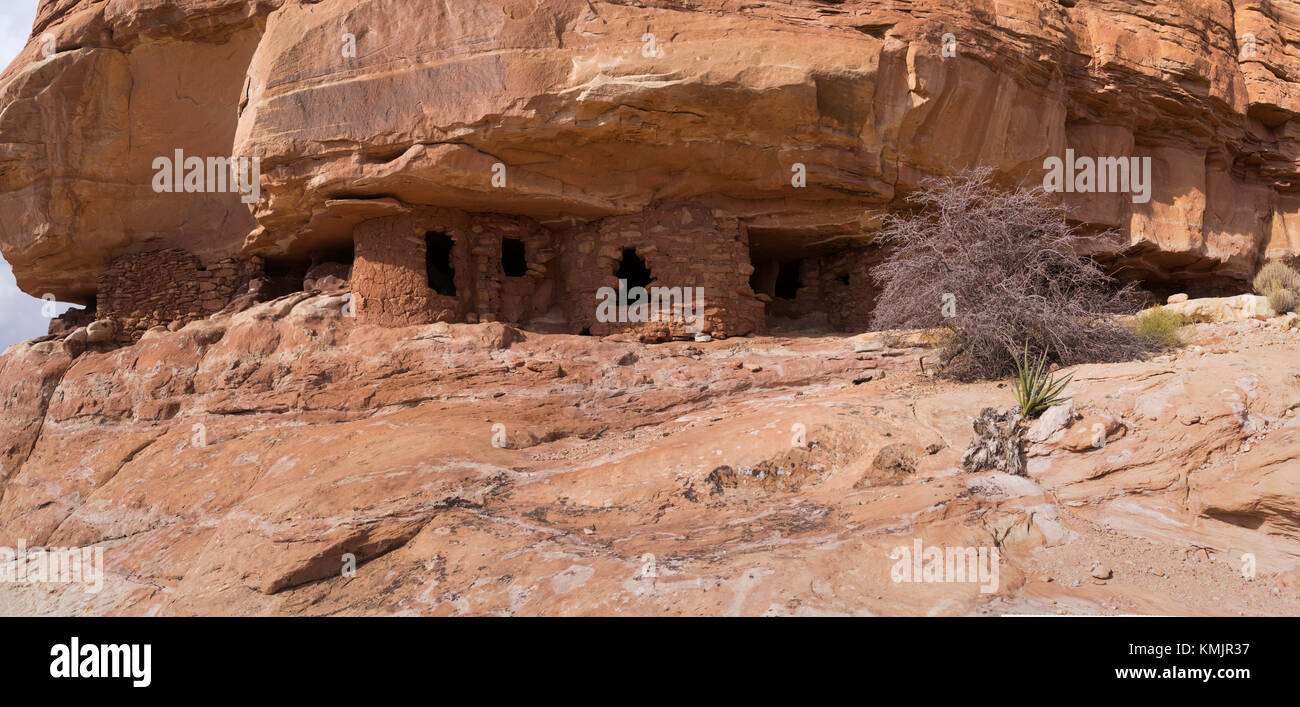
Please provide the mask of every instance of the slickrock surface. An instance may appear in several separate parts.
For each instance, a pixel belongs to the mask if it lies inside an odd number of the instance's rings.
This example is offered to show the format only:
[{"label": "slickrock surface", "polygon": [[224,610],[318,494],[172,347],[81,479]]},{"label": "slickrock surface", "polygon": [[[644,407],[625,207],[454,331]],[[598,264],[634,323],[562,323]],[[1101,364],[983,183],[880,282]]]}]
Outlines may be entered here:
[{"label": "slickrock surface", "polygon": [[[1300,146],[1297,136],[1300,15],[1292,3],[1239,0],[1110,1],[976,0],[494,0],[470,4],[364,0],[44,0],[28,47],[0,78],[0,243],[24,291],[88,303],[100,273],[123,251],[176,247],[212,262],[234,254],[274,256],[339,245],[362,219],[391,214],[395,202],[529,216],[555,228],[669,201],[691,202],[742,218],[755,241],[795,245],[868,236],[921,178],[981,163],[995,166],[1006,180],[1041,181],[1044,157],[1065,155],[1151,157],[1152,200],[1136,204],[1126,193],[1065,195],[1088,226],[1120,228],[1121,241],[1092,243],[1093,251],[1128,264],[1127,275],[1202,295],[1244,284],[1263,255],[1294,258],[1300,250]],[[153,162],[179,148],[189,155],[260,156],[264,172],[260,200],[250,209],[235,193],[153,194]],[[505,187],[488,186],[497,162],[508,167]],[[790,186],[795,163],[807,168],[807,188]]]},{"label": "slickrock surface", "polygon": [[[78,614],[601,614],[964,614],[1021,613],[1300,614],[1300,380],[1295,371],[1300,332],[1256,321],[1196,325],[1192,346],[1148,361],[1072,368],[1073,414],[1054,414],[1029,450],[1027,477],[958,471],[974,418],[984,406],[1009,407],[1013,397],[1005,383],[943,384],[924,374],[915,335],[877,347],[878,336],[768,337],[648,346],[628,340],[521,332],[498,323],[379,328],[341,316],[342,296],[300,292],[233,315],[223,314],[107,352],[86,351],[72,363],[56,342],[20,343],[1,356],[0,546],[102,546],[110,575],[100,595],[61,585],[0,585],[0,612]],[[925,546],[998,547],[1001,560],[997,591],[982,594],[975,583],[894,583],[889,552],[921,540]],[[343,577],[343,553],[358,557],[355,577]],[[1246,553],[1255,559],[1254,579],[1242,576]]]},{"label": "slickrock surface", "polygon": [[[0,358],[0,547],[103,547],[110,575],[104,591],[0,583],[0,614],[701,614],[1300,613],[1300,331],[1281,318],[1259,322],[1258,298],[1204,301],[1201,294],[1240,295],[1263,258],[1300,258],[1299,15],[1292,2],[968,0],[494,0],[438,3],[367,0],[44,0],[29,45],[0,77],[0,246],[24,291],[98,306],[55,323],[60,338],[17,344]],[[1156,294],[1190,293],[1189,314],[1240,320],[1197,324],[1190,347],[1146,361],[1072,368],[1071,404],[1029,429],[1025,476],[960,470],[980,410],[1011,407],[1007,383],[939,383],[924,335],[827,335],[831,327],[860,331],[872,305],[873,234],[923,178],[987,164],[1003,183],[1041,183],[1045,157],[1150,157],[1150,201],[1126,193],[1064,194],[1088,237],[1080,247]],[[594,316],[595,298],[625,268],[665,286],[709,289],[702,341],[649,345]],[[253,204],[232,191],[154,192],[155,160],[183,156],[259,158],[262,178]],[[922,547],[998,548],[998,583],[894,581],[892,551]]]}]

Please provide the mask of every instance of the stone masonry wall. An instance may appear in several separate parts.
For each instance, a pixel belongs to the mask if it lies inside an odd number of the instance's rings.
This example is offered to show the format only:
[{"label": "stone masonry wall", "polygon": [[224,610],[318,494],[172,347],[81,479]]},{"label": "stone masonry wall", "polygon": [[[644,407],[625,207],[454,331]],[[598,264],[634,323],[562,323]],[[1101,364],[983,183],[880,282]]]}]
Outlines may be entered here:
[{"label": "stone masonry wall", "polygon": [[[597,321],[598,289],[618,286],[617,270],[624,248],[633,248],[651,269],[655,287],[704,289],[704,321],[700,329],[720,338],[764,330],[763,305],[749,289],[748,237],[740,221],[697,206],[674,205],[650,209],[640,214],[612,217],[554,234],[529,219],[493,214],[474,214],[452,209],[422,208],[407,214],[365,221],[354,229],[355,261],[351,280],[360,324],[403,326],[443,321],[502,321],[548,329],[599,335],[631,330],[647,340],[691,337],[687,322],[640,322]],[[451,257],[456,295],[441,295],[429,286],[426,268],[426,233],[442,233],[454,241]],[[524,243],[526,271],[519,276],[506,276],[502,266],[502,239],[515,238]]]},{"label": "stone masonry wall", "polygon": [[747,231],[738,220],[698,206],[664,205],[633,215],[609,217],[565,233],[561,239],[565,292],[565,305],[570,332],[601,335],[630,330],[646,340],[692,337],[685,322],[604,322],[597,320],[598,290],[603,287],[618,288],[617,272],[624,249],[632,249],[649,266],[653,286],[669,288],[704,288],[704,321],[700,330],[718,338],[764,331],[764,307],[749,287],[748,279],[753,269],[750,263]]},{"label": "stone masonry wall", "polygon": [[116,320],[119,343],[136,342],[150,327],[161,326],[177,329],[192,321],[204,318],[224,308],[239,288],[262,271],[262,260],[256,257],[246,260],[228,258],[206,267],[196,255],[181,249],[167,249],[119,256],[99,277],[96,314],[99,318]]},{"label": "stone masonry wall", "polygon": [[[404,215],[370,220],[357,225],[354,231],[355,257],[352,272],[351,285],[356,304],[356,315],[359,323],[393,327],[432,323],[436,321],[460,321],[465,309],[457,298],[440,296],[426,284],[424,233],[410,215]],[[461,278],[466,263],[454,261],[458,291],[462,286]]]},{"label": "stone masonry wall", "polygon": [[858,246],[841,250],[819,258],[820,270],[821,305],[828,314],[830,323],[837,330],[859,332],[869,331],[879,289],[872,276],[872,270],[884,260],[885,253],[881,248],[873,246]]},{"label": "stone masonry wall", "polygon": [[[550,311],[556,296],[555,276],[550,272],[548,263],[555,257],[550,233],[531,220],[491,214],[469,214],[460,210],[428,208],[401,215],[365,221],[354,229],[355,260],[350,284],[358,302],[358,322],[386,326],[403,326],[441,321],[505,321],[521,325]],[[430,232],[446,235],[454,241],[451,257],[456,296],[441,295],[429,286],[426,268],[426,234]],[[523,277],[505,277],[501,261],[502,238],[510,237],[524,242],[528,269]]]},{"label": "stone masonry wall", "polygon": [[855,245],[824,250],[803,256],[799,274],[800,288],[796,291],[794,299],[785,299],[775,295],[775,276],[780,266],[780,258],[762,259],[761,265],[769,275],[763,279],[760,296],[767,304],[767,314],[785,319],[797,326],[828,326],[841,331],[868,331],[878,289],[871,275],[872,269],[883,260],[883,251],[877,247]]}]

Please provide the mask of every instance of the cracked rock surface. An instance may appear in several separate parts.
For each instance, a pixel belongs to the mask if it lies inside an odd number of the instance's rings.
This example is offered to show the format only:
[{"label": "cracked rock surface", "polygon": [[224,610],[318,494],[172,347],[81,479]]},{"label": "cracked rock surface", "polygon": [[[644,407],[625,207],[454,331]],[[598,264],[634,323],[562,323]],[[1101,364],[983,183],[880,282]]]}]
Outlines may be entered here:
[{"label": "cracked rock surface", "polygon": [[[1289,3],[1172,0],[1157,3],[934,0],[752,0],[494,0],[471,3],[400,3],[377,0],[49,0],[42,3],[28,46],[0,77],[0,245],[24,291],[82,303],[93,299],[96,279],[113,258],[142,244],[186,249],[209,263],[235,254],[294,255],[346,243],[354,225],[407,204],[529,216],[555,229],[672,200],[692,203],[740,217],[753,236],[798,244],[869,237],[923,177],[988,164],[1008,181],[1041,181],[1047,156],[1138,157],[1152,160],[1149,202],[1121,192],[1063,195],[1089,229],[1117,228],[1119,240],[1090,243],[1088,248],[1161,290],[1237,294],[1263,256],[1294,259],[1300,251],[1300,144],[1297,135],[1300,16]],[[154,194],[152,161],[179,148],[188,156],[248,156],[262,159],[261,196],[250,208],[236,193]],[[508,169],[504,187],[487,186],[498,162]],[[806,167],[807,187],[790,188],[795,164]]]},{"label": "cracked rock surface", "polygon": [[[519,332],[497,323],[379,328],[340,315],[338,296],[300,293],[109,351],[86,351],[74,360],[52,340],[15,345],[0,358],[0,547],[103,547],[108,573],[103,593],[86,595],[80,586],[0,584],[0,612],[55,614],[691,615],[1072,613],[1297,614],[1300,605],[1300,380],[1293,374],[1300,334],[1259,322],[1197,325],[1187,349],[1146,361],[1073,367],[1068,393],[1081,418],[1029,450],[1026,476],[959,470],[981,408],[1012,406],[1011,390],[998,382],[952,385],[920,373],[918,337],[882,337],[880,351],[859,352],[864,336],[779,336],[645,346],[628,335],[599,338]],[[922,547],[997,548],[1001,562],[993,592],[972,583],[895,582],[891,552]],[[1122,421],[1127,433],[1071,451],[1069,434],[1093,417]]]}]

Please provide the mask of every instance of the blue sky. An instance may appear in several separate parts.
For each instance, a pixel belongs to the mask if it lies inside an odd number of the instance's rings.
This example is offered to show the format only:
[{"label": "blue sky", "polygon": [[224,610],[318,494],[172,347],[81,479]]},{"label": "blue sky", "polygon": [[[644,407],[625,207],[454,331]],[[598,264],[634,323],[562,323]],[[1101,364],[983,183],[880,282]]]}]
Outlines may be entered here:
[{"label": "blue sky", "polygon": [[[17,342],[46,334],[49,320],[42,316],[42,301],[18,291],[10,265],[0,257],[0,351]],[[34,21],[38,0],[3,0],[0,4],[0,67],[8,66],[24,46]],[[60,313],[67,307],[58,307]]]}]

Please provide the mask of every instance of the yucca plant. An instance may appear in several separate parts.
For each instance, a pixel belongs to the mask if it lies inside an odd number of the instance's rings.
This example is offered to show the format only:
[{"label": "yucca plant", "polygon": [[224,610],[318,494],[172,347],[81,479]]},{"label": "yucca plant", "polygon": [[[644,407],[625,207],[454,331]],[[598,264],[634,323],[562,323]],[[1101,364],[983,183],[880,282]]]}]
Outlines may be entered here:
[{"label": "yucca plant", "polygon": [[1014,386],[1018,406],[1024,418],[1033,419],[1049,408],[1065,400],[1061,393],[1073,374],[1070,374],[1058,379],[1053,377],[1046,367],[1047,354],[1046,349],[1036,363],[1031,362],[1028,344],[1026,341],[1023,357],[1014,354],[1016,370],[1016,379]]}]

